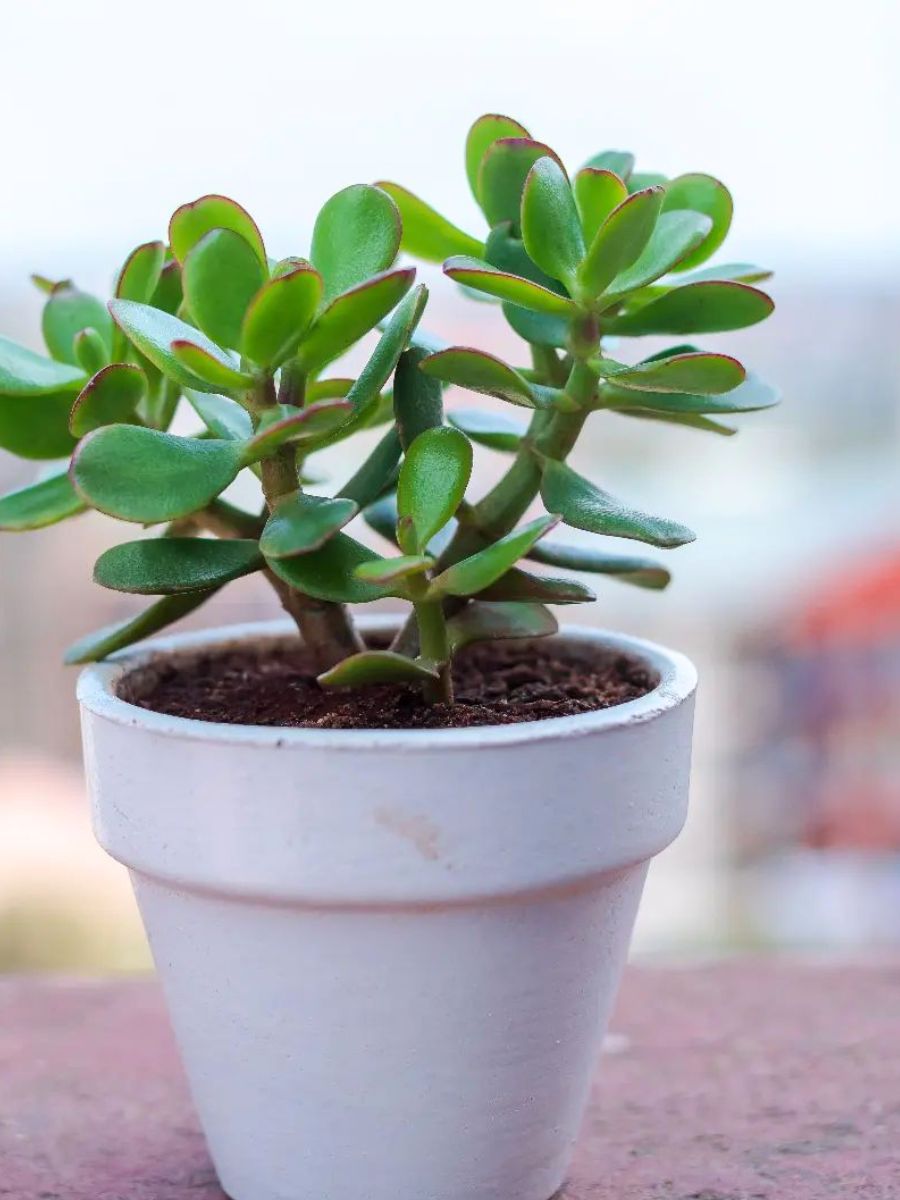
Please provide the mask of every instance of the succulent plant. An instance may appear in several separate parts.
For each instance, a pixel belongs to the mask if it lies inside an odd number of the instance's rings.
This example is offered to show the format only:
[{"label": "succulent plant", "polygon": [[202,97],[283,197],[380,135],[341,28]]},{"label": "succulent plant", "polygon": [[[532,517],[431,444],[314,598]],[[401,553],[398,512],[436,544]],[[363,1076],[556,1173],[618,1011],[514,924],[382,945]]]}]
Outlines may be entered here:
[{"label": "succulent plant", "polygon": [[[465,233],[405,188],[391,182],[347,187],[327,201],[315,222],[309,256],[271,261],[253,218],[227,197],[206,196],[175,211],[165,242],[142,244],[124,262],[108,306],[71,284],[35,278],[47,295],[42,322],[47,358],[0,338],[0,447],[53,465],[35,484],[0,498],[0,530],[35,530],[91,508],[158,531],[107,550],[95,564],[94,579],[108,588],[157,597],[138,617],[84,638],[67,652],[70,663],[97,660],[169,625],[235,578],[261,570],[313,653],[323,687],[399,681],[417,685],[430,702],[452,701],[451,662],[458,649],[483,639],[544,636],[557,628],[548,606],[594,599],[583,583],[523,569],[522,561],[613,576],[641,587],[663,588],[670,575],[654,558],[558,543],[544,536],[557,524],[670,549],[694,539],[682,524],[637,510],[573,471],[565,462],[590,414],[603,411],[731,434],[718,418],[769,407],[777,394],[730,356],[680,343],[636,362],[609,356],[608,343],[648,334],[682,337],[749,326],[769,316],[773,301],[754,285],[769,273],[749,265],[703,266],[727,235],[733,203],[726,187],[708,175],[637,175],[631,155],[608,151],[595,156],[570,179],[555,152],[510,118],[488,115],[474,122],[464,154],[469,182],[489,227],[484,239]],[[529,365],[514,367],[482,349],[441,345],[418,329],[427,297],[412,268],[394,265],[399,251],[444,264],[445,275],[496,303],[529,350]],[[308,490],[304,472],[309,456],[376,425],[385,432],[347,481],[326,497]],[[365,648],[345,607],[386,597],[409,601],[413,615],[389,649]],[[530,411],[527,424],[468,408],[445,418],[441,393],[451,383]],[[496,485],[475,503],[467,498],[474,444],[513,456]],[[356,378],[329,374],[330,365],[374,329],[378,341]],[[221,494],[246,470],[259,478],[262,504],[254,513],[238,508]],[[382,555],[344,531],[359,513],[397,552]],[[200,427],[190,435],[169,432],[178,408],[194,415]],[[520,524],[539,496],[546,514]]]}]

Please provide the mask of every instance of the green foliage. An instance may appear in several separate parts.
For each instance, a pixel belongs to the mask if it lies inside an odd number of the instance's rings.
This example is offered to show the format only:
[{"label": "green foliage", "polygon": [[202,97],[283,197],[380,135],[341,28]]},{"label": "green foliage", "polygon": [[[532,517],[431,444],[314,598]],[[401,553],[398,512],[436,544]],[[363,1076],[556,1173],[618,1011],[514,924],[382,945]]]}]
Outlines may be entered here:
[{"label": "green foliage", "polygon": [[[547,606],[590,602],[595,594],[571,571],[660,591],[671,572],[653,558],[544,538],[559,521],[586,532],[675,549],[695,536],[685,526],[623,503],[566,464],[584,425],[604,412],[730,436],[735,429],[717,419],[769,408],[778,394],[729,354],[694,345],[667,345],[651,355],[609,352],[608,338],[716,333],[750,326],[770,315],[773,301],[757,286],[770,272],[753,264],[709,262],[728,232],[734,207],[726,187],[710,175],[638,172],[628,151],[602,151],[570,177],[556,152],[512,118],[488,114],[472,124],[465,146],[465,172],[486,224],[471,234],[399,183],[353,184],[324,202],[305,250],[271,263],[254,219],[232,199],[210,194],[175,210],[165,240],[147,240],[124,258],[109,306],[68,281],[34,277],[43,294],[44,355],[0,338],[0,448],[28,459],[70,460],[68,466],[0,498],[0,531],[35,530],[92,509],[157,530],[101,554],[94,577],[105,588],[160,597],[138,616],[81,640],[66,656],[71,663],[97,660],[176,622],[237,577],[257,572],[270,583],[310,646],[323,687],[355,687],[387,682],[419,689],[428,701],[452,701],[452,656],[476,641],[550,636],[557,622]],[[435,263],[471,297],[492,300],[524,347],[510,362],[479,346],[449,346],[418,327],[428,298],[412,267],[394,265],[399,250]],[[390,597],[409,603],[413,622],[389,649],[362,649],[343,607]],[[304,489],[322,475],[308,458],[360,435],[350,478],[319,496]],[[474,445],[512,456],[499,481],[476,501],[470,495]],[[491,397],[496,409],[443,408],[446,384]],[[239,475],[262,492],[252,512],[236,508],[223,494]],[[391,548],[381,555],[347,531],[359,513]],[[325,368],[352,349],[360,369]],[[505,403],[524,410],[525,421],[506,416]],[[547,511],[526,519],[538,501]]]}]

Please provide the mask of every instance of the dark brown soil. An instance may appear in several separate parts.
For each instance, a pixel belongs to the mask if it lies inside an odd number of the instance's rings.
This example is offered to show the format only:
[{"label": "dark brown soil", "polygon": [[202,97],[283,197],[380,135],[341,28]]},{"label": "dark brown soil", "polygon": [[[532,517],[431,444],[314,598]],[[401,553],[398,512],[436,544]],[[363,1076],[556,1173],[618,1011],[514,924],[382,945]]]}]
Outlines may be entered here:
[{"label": "dark brown soil", "polygon": [[587,657],[559,644],[509,642],[481,644],[458,655],[454,668],[455,705],[426,705],[415,690],[403,685],[375,686],[365,689],[323,691],[318,685],[303,646],[275,642],[256,646],[232,646],[202,654],[164,656],[124,677],[117,690],[121,699],[160,713],[202,720],[247,725],[349,729],[454,728],[517,723],[571,715],[606,708],[646,694],[657,684],[652,671],[637,659],[617,653]]}]

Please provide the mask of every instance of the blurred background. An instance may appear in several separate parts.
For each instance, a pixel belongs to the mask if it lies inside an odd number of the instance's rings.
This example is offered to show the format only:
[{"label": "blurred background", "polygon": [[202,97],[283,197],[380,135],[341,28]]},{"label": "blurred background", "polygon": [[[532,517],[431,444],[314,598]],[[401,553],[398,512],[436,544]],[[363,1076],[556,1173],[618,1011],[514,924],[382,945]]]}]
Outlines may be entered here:
[{"label": "blurred background", "polygon": [[[635,943],[637,954],[720,951],[750,946],[863,947],[900,942],[900,158],[897,151],[900,8],[890,0],[858,0],[852,7],[769,0],[645,0],[634,4],[456,1],[452,5],[350,0],[324,7],[259,0],[247,8],[202,2],[44,2],[7,10],[2,78],[5,178],[0,226],[0,332],[39,349],[41,298],[27,280],[33,270],[106,295],[114,271],[135,244],[161,236],[176,205],[212,190],[232,195],[254,214],[275,257],[306,251],[316,210],[328,195],[350,182],[395,178],[476,234],[482,227],[461,168],[463,140],[470,122],[483,111],[508,112],[557,149],[572,169],[600,148],[632,149],[640,170],[709,171],[729,185],[737,205],[732,233],[719,257],[774,267],[775,318],[751,330],[703,340],[734,352],[784,390],[782,408],[745,417],[735,439],[598,414],[573,460],[615,493],[695,527],[699,541],[668,556],[676,578],[666,594],[646,593],[594,576],[598,601],[563,615],[661,640],[690,653],[702,672],[692,810],[686,834],[654,865]],[[143,969],[149,961],[125,875],[92,842],[81,775],[74,672],[59,665],[68,642],[141,606],[90,583],[93,558],[124,535],[121,526],[91,514],[36,534],[0,537],[0,968]],[[492,307],[468,302],[436,271],[424,270],[433,298],[425,321],[446,339],[519,354]],[[276,605],[263,582],[234,583],[199,614],[195,625],[275,616]],[[0,451],[0,491],[27,483],[35,469]],[[478,451],[479,485],[486,485],[501,460]]]}]

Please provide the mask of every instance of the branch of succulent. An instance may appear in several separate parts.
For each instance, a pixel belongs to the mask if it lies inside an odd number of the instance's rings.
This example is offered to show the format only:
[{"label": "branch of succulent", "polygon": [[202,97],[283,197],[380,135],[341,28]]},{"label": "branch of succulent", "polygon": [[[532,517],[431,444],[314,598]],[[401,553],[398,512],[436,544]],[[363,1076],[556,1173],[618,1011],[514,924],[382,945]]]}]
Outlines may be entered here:
[{"label": "branch of succulent", "polygon": [[[769,407],[777,395],[730,356],[680,344],[632,362],[609,357],[605,339],[718,332],[749,326],[769,315],[773,302],[754,285],[769,272],[743,264],[701,268],[729,231],[732,204],[728,190],[709,175],[636,176],[631,155],[605,151],[569,179],[557,155],[509,117],[485,116],[474,123],[465,148],[469,182],[489,225],[484,240],[463,232],[407,190],[391,183],[349,186],[326,202],[315,223],[309,257],[270,260],[254,220],[231,199],[208,195],[175,211],[166,240],[142,244],[125,260],[108,307],[70,283],[34,279],[47,294],[42,323],[48,358],[0,338],[0,448],[51,465],[35,483],[0,499],[0,530],[34,530],[92,509],[157,530],[105,552],[93,572],[102,586],[157,597],[139,617],[83,638],[66,655],[69,662],[95,661],[173,623],[237,577],[262,571],[300,630],[328,687],[400,681],[419,687],[427,702],[452,702],[452,656],[471,642],[502,637],[539,637],[557,629],[548,606],[594,599],[583,583],[522,569],[522,561],[610,576],[645,588],[665,588],[670,573],[652,558],[542,539],[560,521],[576,529],[673,548],[694,538],[682,524],[637,510],[573,471],[566,461],[591,413],[603,410],[720,433],[735,432],[717,418]],[[400,249],[443,266],[448,277],[494,301],[530,351],[531,366],[515,368],[480,348],[439,348],[417,329],[428,297],[412,269],[394,264]],[[365,649],[345,606],[396,597],[411,605],[411,619],[390,650]],[[326,495],[310,490],[307,459],[357,433],[363,449],[352,477]],[[467,408],[445,417],[441,394],[448,383],[530,410],[528,424]],[[485,496],[467,499],[474,444],[513,456],[509,467]],[[375,341],[368,359],[355,378],[327,373],[334,362],[369,334]],[[399,552],[386,558],[344,531],[358,514]],[[258,488],[261,508],[245,512],[224,496],[239,475]],[[170,432],[177,415],[200,422],[195,432]],[[539,496],[547,514],[521,524]]]}]

